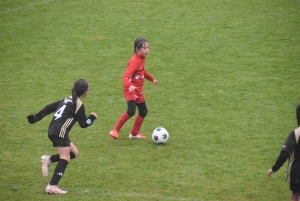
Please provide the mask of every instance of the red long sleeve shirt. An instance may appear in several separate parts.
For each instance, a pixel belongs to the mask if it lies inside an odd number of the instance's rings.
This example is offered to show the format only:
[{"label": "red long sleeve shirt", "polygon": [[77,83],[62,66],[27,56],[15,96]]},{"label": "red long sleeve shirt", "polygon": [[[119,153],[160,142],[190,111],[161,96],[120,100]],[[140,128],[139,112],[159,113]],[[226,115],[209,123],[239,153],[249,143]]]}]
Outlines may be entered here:
[{"label": "red long sleeve shirt", "polygon": [[144,65],[145,65],[146,58],[139,56],[136,52],[128,62],[127,67],[127,68],[122,77],[123,83],[124,83],[123,88],[124,93],[127,91],[130,86],[135,86],[137,92],[142,92],[144,81],[144,79],[146,79],[152,82],[154,81],[154,77],[149,74],[145,69]]}]

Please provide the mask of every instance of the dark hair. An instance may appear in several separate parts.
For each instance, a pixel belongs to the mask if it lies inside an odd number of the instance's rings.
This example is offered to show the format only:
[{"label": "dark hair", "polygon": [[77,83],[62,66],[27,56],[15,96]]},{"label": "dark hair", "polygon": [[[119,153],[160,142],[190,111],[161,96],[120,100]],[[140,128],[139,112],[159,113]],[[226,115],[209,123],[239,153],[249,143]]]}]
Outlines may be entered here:
[{"label": "dark hair", "polygon": [[88,82],[84,79],[79,79],[75,81],[72,89],[72,97],[73,103],[76,103],[78,97],[82,95],[83,93],[87,91],[89,87]]},{"label": "dark hair", "polygon": [[134,42],[134,53],[136,53],[136,48],[140,49],[141,48],[142,48],[144,43],[148,43],[148,40],[144,38],[141,37],[137,38]]}]

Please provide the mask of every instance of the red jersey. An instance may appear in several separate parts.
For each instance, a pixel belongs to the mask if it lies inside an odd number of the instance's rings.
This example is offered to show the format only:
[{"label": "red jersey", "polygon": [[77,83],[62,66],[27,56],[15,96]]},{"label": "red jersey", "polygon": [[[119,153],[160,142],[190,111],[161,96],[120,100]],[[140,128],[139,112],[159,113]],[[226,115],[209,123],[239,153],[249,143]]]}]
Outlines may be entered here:
[{"label": "red jersey", "polygon": [[122,77],[123,83],[124,83],[123,87],[123,91],[124,93],[128,93],[128,88],[131,86],[135,86],[136,88],[134,93],[142,93],[144,83],[144,79],[146,79],[152,82],[154,81],[154,78],[146,71],[144,66],[145,64],[146,58],[139,56],[136,52],[128,62],[127,67],[127,68]]}]

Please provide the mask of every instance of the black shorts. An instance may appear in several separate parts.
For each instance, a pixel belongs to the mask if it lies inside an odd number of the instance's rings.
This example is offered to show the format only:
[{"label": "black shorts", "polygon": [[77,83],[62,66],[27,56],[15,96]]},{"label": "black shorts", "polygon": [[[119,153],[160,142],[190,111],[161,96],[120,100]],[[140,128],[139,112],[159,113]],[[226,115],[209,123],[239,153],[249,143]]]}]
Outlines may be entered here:
[{"label": "black shorts", "polygon": [[71,143],[70,139],[68,137],[66,138],[61,138],[57,136],[49,136],[49,138],[52,142],[53,143],[53,147],[70,147],[70,143]]},{"label": "black shorts", "polygon": [[296,192],[299,196],[300,194],[300,184],[296,184],[290,183],[290,190],[295,194]]}]

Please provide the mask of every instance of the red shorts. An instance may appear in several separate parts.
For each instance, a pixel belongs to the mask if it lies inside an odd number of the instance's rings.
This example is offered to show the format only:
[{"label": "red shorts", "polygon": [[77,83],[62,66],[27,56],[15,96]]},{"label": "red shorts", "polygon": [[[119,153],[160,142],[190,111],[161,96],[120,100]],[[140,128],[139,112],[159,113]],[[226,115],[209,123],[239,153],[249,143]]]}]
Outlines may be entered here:
[{"label": "red shorts", "polygon": [[137,104],[145,102],[145,98],[143,93],[141,92],[136,91],[132,92],[126,91],[125,93],[124,91],[124,96],[126,100],[127,103],[128,101],[132,100],[136,101],[136,105]]}]

